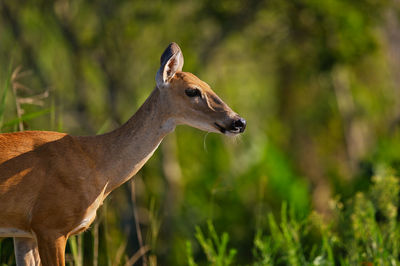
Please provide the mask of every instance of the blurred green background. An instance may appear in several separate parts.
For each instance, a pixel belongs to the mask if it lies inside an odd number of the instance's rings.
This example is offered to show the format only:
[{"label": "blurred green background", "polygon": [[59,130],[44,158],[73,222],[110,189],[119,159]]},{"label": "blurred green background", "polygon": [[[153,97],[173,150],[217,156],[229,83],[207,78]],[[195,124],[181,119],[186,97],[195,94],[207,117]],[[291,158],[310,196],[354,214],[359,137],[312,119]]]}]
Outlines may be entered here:
[{"label": "blurred green background", "polygon": [[[248,121],[247,129],[240,138],[230,138],[181,126],[168,136],[154,155],[135,178],[112,193],[102,208],[92,229],[71,241],[67,248],[69,264],[98,265],[117,265],[126,263],[143,245],[150,248],[145,263],[163,265],[187,265],[187,243],[191,243],[194,261],[202,265],[208,261],[196,239],[196,226],[207,229],[207,220],[211,220],[217,232],[228,232],[230,246],[236,248],[235,265],[254,263],[253,242],[258,230],[268,231],[268,214],[280,215],[282,203],[286,202],[297,219],[308,217],[314,210],[327,220],[335,219],[329,204],[334,197],[344,201],[360,191],[367,191],[377,168],[383,167],[395,175],[400,173],[400,0],[272,0],[222,1],[208,0],[187,1],[25,0],[0,0],[0,96],[3,101],[0,110],[2,132],[25,130],[55,130],[77,135],[91,135],[111,131],[126,121],[144,101],[155,85],[154,77],[159,66],[160,55],[172,40],[180,44],[185,60],[184,71],[192,72],[208,83],[221,98]],[[11,238],[0,241],[0,263],[13,264]],[[136,210],[143,240],[141,245],[138,241],[133,209]]]}]

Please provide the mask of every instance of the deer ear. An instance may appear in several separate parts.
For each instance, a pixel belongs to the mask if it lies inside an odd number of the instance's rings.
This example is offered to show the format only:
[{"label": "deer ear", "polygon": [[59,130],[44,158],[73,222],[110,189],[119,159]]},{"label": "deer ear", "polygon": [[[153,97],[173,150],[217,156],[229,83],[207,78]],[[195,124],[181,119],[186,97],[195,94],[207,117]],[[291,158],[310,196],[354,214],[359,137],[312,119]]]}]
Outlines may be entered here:
[{"label": "deer ear", "polygon": [[177,71],[181,71],[184,63],[182,52],[179,46],[175,43],[171,43],[166,49],[163,53],[160,59],[160,67],[156,75],[156,82],[158,89],[168,84],[169,80],[174,76]]}]

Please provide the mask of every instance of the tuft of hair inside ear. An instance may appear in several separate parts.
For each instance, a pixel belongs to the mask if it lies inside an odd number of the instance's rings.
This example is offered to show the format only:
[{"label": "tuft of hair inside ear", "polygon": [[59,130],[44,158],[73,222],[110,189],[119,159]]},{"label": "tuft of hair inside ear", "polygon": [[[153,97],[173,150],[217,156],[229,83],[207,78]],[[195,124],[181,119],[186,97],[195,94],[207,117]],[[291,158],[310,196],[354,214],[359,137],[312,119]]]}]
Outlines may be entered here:
[{"label": "tuft of hair inside ear", "polygon": [[168,66],[171,70],[176,64],[176,59],[175,58],[171,58],[170,63],[169,61]]}]

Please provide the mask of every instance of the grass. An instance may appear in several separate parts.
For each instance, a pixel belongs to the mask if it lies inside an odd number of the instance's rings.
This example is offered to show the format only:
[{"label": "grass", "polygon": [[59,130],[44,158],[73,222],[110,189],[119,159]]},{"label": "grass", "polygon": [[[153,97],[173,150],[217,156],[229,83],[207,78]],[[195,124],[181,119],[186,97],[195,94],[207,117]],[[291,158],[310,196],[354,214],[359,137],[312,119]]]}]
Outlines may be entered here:
[{"label": "grass", "polygon": [[[225,232],[219,237],[210,219],[207,224],[208,228],[207,236],[197,225],[196,230],[196,238],[200,245],[208,260],[211,265],[220,266],[226,266],[231,265],[237,252],[236,249],[228,248],[229,237],[228,233]],[[187,247],[188,265],[193,266],[197,265],[192,255],[192,247],[189,241],[187,243]]]},{"label": "grass", "polygon": [[9,89],[10,91],[11,84],[12,66],[11,62],[8,68],[8,72],[5,79],[4,84],[0,90],[0,129],[2,128],[3,124],[4,115],[6,108],[6,100]]},{"label": "grass", "polygon": [[[346,202],[342,202],[338,199],[331,201],[331,213],[329,219],[325,219],[313,211],[306,219],[300,220],[295,217],[293,209],[288,208],[287,203],[282,205],[280,217],[275,217],[268,213],[269,224],[267,228],[260,228],[254,237],[253,250],[253,260],[252,265],[256,266],[279,265],[396,265],[400,264],[399,251],[400,244],[399,201],[399,179],[387,170],[381,170],[373,178],[373,184],[367,192],[363,193],[359,192]],[[235,249],[231,248],[227,253],[228,234],[224,233],[218,237],[210,221],[207,236],[197,227],[195,236],[204,256],[194,255],[192,251],[191,242],[187,243],[187,265],[197,265],[195,258],[201,257],[206,258],[207,265],[239,265],[234,259]]]}]

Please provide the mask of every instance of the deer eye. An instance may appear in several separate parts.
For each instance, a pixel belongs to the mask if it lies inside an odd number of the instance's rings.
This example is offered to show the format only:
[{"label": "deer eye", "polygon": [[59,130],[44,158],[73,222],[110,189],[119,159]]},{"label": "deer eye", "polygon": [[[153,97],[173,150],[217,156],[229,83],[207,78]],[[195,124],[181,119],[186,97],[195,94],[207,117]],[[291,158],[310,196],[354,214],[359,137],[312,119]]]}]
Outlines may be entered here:
[{"label": "deer eye", "polygon": [[185,94],[189,97],[201,97],[201,93],[199,89],[193,88],[195,89],[189,88],[185,90]]}]

